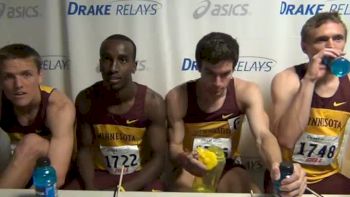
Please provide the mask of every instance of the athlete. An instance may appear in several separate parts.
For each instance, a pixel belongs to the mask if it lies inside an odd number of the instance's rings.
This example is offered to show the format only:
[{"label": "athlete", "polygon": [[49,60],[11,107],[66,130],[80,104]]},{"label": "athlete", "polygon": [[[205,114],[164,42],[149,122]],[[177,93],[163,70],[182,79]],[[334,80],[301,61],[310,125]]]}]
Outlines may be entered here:
[{"label": "athlete", "polygon": [[[0,49],[0,82],[1,86],[0,105],[0,125],[2,129],[1,134],[2,151],[1,160],[3,168],[0,177],[0,188],[21,188],[30,187],[32,183],[31,178],[37,159],[42,156],[48,156],[57,174],[57,187],[61,187],[65,181],[66,174],[70,164],[73,147],[74,135],[75,109],[71,100],[62,93],[51,87],[40,85],[42,80],[41,63],[40,54],[28,45],[20,44],[10,44]],[[10,144],[11,148],[7,148]]]},{"label": "athlete", "polygon": [[163,98],[153,90],[132,80],[132,75],[136,70],[136,47],[133,41],[124,35],[117,34],[110,36],[103,41],[100,47],[100,69],[103,80],[98,82],[79,93],[76,100],[76,105],[78,117],[77,131],[78,139],[78,166],[83,182],[83,189],[115,189],[118,184],[122,169],[124,176],[122,186],[126,191],[158,189],[162,189],[157,181],[163,169],[164,160],[167,149],[165,119],[165,106]]},{"label": "athlete", "polygon": [[[204,36],[198,43],[195,54],[198,68],[201,76],[195,80],[187,82],[176,87],[167,94],[166,99],[170,139],[170,156],[180,170],[172,189],[176,191],[190,191],[195,176],[202,176],[206,171],[206,167],[197,159],[195,150],[198,146],[205,147],[216,145],[223,149],[227,157],[226,166],[217,187],[217,192],[238,192],[243,193],[252,191],[260,192],[259,188],[250,178],[247,171],[240,164],[238,146],[240,139],[240,130],[244,115],[248,117],[249,124],[257,145],[259,152],[266,164],[267,168],[271,170],[271,179],[276,180],[280,178],[279,164],[282,160],[280,150],[276,139],[269,129],[268,118],[263,107],[263,99],[258,87],[253,83],[231,76],[239,57],[239,47],[237,41],[227,34],[214,32]],[[295,165],[295,172],[290,178],[283,181],[281,188],[285,196],[294,196],[303,194],[305,186],[304,174],[299,165]]]},{"label": "athlete", "polygon": [[347,28],[337,13],[331,12],[326,12],[317,14],[306,21],[301,30],[301,47],[303,51],[308,57],[309,61],[286,69],[275,76],[272,82],[272,99],[273,103],[272,118],[272,129],[284,150],[283,152],[285,159],[300,163],[305,170],[307,175],[307,182],[309,187],[319,193],[342,194],[350,194],[350,179],[339,173],[340,169],[338,162],[339,151],[343,140],[346,124],[349,118],[350,107],[349,74],[339,78],[331,74],[329,68],[321,61],[326,58],[334,59],[343,56],[347,35]]}]

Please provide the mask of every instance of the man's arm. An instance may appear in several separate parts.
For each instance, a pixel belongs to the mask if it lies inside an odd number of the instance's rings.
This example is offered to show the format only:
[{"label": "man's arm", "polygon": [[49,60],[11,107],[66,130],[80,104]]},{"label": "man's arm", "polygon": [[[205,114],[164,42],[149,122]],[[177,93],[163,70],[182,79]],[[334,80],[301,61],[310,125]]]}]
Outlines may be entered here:
[{"label": "man's arm", "polygon": [[49,106],[48,104],[46,123],[48,127],[52,132],[52,136],[49,147],[48,155],[54,168],[55,168],[57,176],[57,187],[61,187],[64,183],[66,174],[70,165],[73,147],[74,135],[75,109],[73,104],[68,97],[61,93],[55,90],[49,98]]},{"label": "man's arm", "polygon": [[[278,180],[280,177],[279,164],[282,161],[280,148],[278,144],[277,140],[273,134],[269,130],[269,122],[267,114],[264,110],[263,103],[263,98],[258,87],[254,84],[245,81],[237,80],[237,90],[238,104],[245,112],[252,132],[256,140],[257,146],[260,154],[271,173],[271,178],[274,180]],[[305,173],[299,164],[294,164],[294,171],[291,177],[286,180],[284,179],[282,183],[281,189],[286,196],[301,196],[304,192],[306,185],[306,180]]]},{"label": "man's arm", "polygon": [[187,98],[187,95],[183,89],[185,89],[181,86],[178,86],[169,92],[166,97],[167,116],[168,122],[169,141],[170,154],[170,158],[174,161],[176,161],[179,156],[179,155],[184,153],[183,146],[183,142],[185,133],[184,128],[183,118],[185,114],[185,110],[187,107],[187,103],[186,103],[184,98]]},{"label": "man's arm", "polygon": [[238,104],[240,108],[244,111],[247,117],[250,128],[255,138],[256,142],[259,152],[268,168],[271,169],[273,165],[282,161],[280,149],[277,140],[269,130],[269,122],[267,114],[264,110],[263,103],[263,99],[259,89],[255,84],[239,79],[235,79],[236,83],[235,84],[237,95]]},{"label": "man's arm", "polygon": [[166,97],[167,114],[168,122],[168,128],[170,144],[170,158],[176,163],[182,166],[186,170],[192,174],[196,175],[200,175],[205,172],[206,168],[203,164],[193,157],[192,153],[185,152],[183,148],[183,142],[185,134],[185,131],[183,119],[187,110],[187,94],[185,84],[177,87],[170,91]]},{"label": "man's arm", "polygon": [[327,73],[326,65],[322,64],[322,60],[325,56],[334,58],[343,55],[342,51],[332,48],[324,48],[314,55],[306,66],[306,72],[302,79],[300,80],[293,67],[289,68],[275,76],[272,82],[271,90],[272,98],[272,130],[276,135],[281,146],[292,149],[300,136],[305,129],[309,118],[312,99],[316,84],[320,79],[324,78]]},{"label": "man's arm", "polygon": [[305,78],[300,81],[293,68],[290,68],[275,76],[272,82],[271,90],[272,98],[272,111],[271,118],[272,130],[275,134],[281,146],[292,149],[307,125],[307,123],[310,113],[311,102],[314,88],[315,88],[315,82]]},{"label": "man's arm", "polygon": [[86,121],[85,116],[88,112],[90,108],[91,101],[87,98],[86,92],[82,91],[77,97],[75,102],[77,113],[77,128],[76,126],[78,151],[77,156],[77,163],[80,175],[82,179],[84,189],[89,190],[95,190],[94,181],[94,166],[92,154],[93,135],[91,125]]},{"label": "man's arm", "polygon": [[139,190],[145,187],[146,184],[151,182],[160,176],[163,171],[165,160],[165,156],[167,152],[166,129],[166,118],[165,106],[163,98],[152,90],[148,89],[147,91],[145,105],[145,113],[151,122],[146,131],[144,140],[147,140],[150,147],[152,151],[152,157],[150,161],[148,161],[138,174],[131,180],[123,184],[126,190],[132,191]]}]

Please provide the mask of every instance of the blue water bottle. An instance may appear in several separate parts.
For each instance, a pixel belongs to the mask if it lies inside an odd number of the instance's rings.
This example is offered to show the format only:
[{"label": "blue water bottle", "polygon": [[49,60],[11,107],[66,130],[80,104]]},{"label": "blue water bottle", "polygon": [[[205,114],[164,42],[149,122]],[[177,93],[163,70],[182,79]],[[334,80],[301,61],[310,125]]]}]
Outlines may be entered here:
[{"label": "blue water bottle", "polygon": [[56,186],[57,178],[55,169],[51,166],[50,161],[48,157],[42,157],[37,160],[33,175],[33,182],[35,187],[36,197],[57,197],[57,190]]},{"label": "blue water bottle", "polygon": [[338,77],[342,77],[346,75],[350,72],[350,62],[346,59],[344,57],[340,57],[332,59],[333,58],[328,57],[324,57],[322,60],[322,64],[324,64],[330,69],[331,73]]},{"label": "blue water bottle", "polygon": [[280,173],[280,179],[276,181],[274,181],[274,186],[275,194],[278,196],[280,192],[281,181],[287,177],[293,174],[294,168],[292,163],[290,162],[281,162],[279,167]]}]

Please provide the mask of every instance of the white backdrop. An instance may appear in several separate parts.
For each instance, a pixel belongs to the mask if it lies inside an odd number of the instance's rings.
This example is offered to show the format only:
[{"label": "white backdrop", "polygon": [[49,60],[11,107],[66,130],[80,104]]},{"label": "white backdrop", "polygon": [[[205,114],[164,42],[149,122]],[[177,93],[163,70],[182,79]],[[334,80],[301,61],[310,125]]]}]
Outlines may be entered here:
[{"label": "white backdrop", "polygon": [[[97,68],[98,63],[100,43],[111,34],[124,34],[133,39],[137,46],[138,71],[133,77],[137,81],[147,85],[164,96],[170,89],[179,84],[199,76],[195,68],[194,52],[196,44],[201,37],[210,32],[217,31],[228,33],[237,39],[240,45],[240,58],[233,76],[256,82],[260,87],[264,95],[267,111],[270,103],[270,83],[273,76],[278,72],[290,66],[307,60],[300,48],[300,39],[299,32],[304,22],[315,13],[325,11],[338,11],[349,28],[350,20],[350,2],[346,0],[200,0],[46,0],[0,0],[0,46],[11,43],[26,43],[37,49],[44,59],[42,67],[45,74],[45,83],[58,88],[67,93],[74,100],[78,92],[97,81],[101,78]],[[243,141],[240,146],[247,160],[249,169],[261,171],[262,167],[255,150],[251,148],[252,141],[246,124],[244,124]],[[346,51],[350,49],[347,44]]]}]

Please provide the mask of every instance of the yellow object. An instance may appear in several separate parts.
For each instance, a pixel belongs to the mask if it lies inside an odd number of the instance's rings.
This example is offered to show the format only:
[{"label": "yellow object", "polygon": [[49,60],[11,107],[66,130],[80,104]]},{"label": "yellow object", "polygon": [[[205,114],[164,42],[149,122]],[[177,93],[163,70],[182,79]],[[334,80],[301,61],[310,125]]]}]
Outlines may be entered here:
[{"label": "yellow object", "polygon": [[197,150],[199,157],[199,161],[201,161],[207,168],[209,170],[213,169],[218,163],[217,157],[215,153],[207,149],[200,147],[199,147],[195,150]]},{"label": "yellow object", "polygon": [[123,186],[120,185],[119,187],[119,191],[122,192],[126,192],[126,191]]}]

